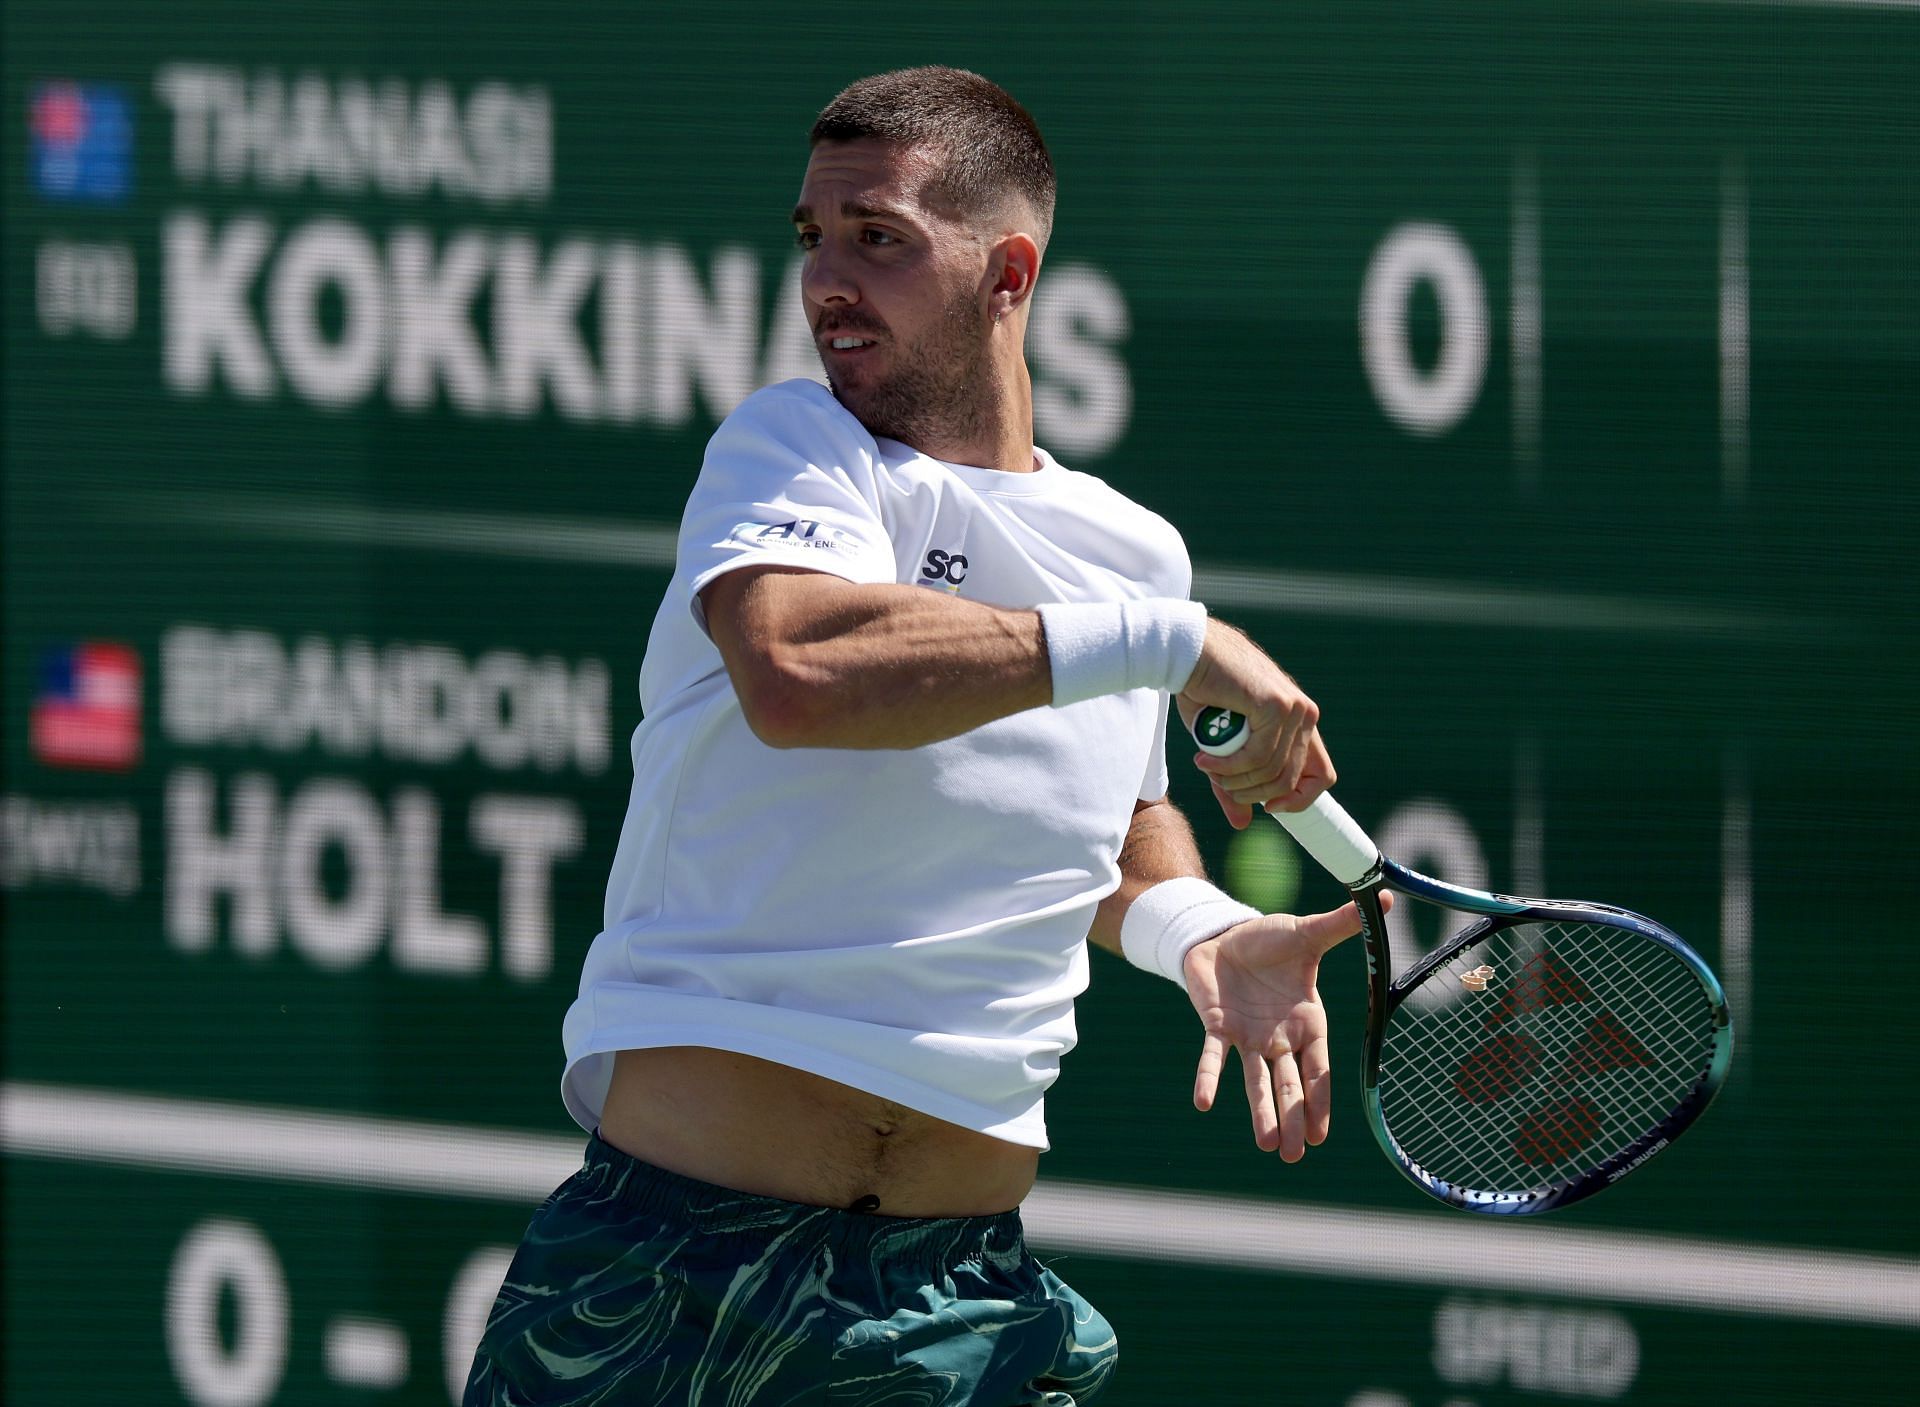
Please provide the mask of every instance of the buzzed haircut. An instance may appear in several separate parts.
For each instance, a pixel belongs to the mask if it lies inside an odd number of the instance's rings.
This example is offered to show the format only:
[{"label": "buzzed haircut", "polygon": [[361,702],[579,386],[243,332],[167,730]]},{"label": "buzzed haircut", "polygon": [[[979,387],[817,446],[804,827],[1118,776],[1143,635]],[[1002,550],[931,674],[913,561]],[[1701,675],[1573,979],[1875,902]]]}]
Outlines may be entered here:
[{"label": "buzzed haircut", "polygon": [[1050,233],[1057,194],[1054,166],[1036,123],[1026,109],[1002,88],[976,73],[944,66],[925,66],[877,74],[849,85],[830,102],[811,127],[810,144],[875,140],[894,146],[932,148],[939,168],[929,192],[971,219],[1002,212],[1012,194],[1029,204],[1038,226],[1030,232],[1043,251]]}]

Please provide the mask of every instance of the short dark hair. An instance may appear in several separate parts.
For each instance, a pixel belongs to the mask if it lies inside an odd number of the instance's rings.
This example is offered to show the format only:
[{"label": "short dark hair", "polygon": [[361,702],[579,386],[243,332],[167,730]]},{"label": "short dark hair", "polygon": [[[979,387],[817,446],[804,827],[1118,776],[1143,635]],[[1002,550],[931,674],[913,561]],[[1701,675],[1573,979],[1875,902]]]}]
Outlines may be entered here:
[{"label": "short dark hair", "polygon": [[1000,211],[1011,192],[1028,202],[1037,222],[1034,237],[1043,250],[1051,230],[1056,196],[1055,168],[1035,121],[1023,106],[1002,88],[974,72],[941,66],[925,66],[876,74],[849,85],[828,104],[811,127],[810,143],[874,140],[898,146],[933,148],[940,166],[931,191],[970,218]]}]

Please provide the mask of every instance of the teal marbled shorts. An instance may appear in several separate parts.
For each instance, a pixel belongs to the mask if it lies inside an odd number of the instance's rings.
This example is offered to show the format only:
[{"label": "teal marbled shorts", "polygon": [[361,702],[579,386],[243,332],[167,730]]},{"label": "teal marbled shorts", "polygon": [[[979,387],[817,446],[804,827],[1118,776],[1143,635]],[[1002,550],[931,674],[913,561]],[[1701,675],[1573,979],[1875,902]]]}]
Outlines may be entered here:
[{"label": "teal marbled shorts", "polygon": [[1104,1316],[1029,1255],[1017,1211],[982,1217],[894,1218],[809,1206],[735,1192],[650,1167],[594,1134],[582,1167],[550,1196],[529,1224],[489,1317],[463,1399],[465,1407],[1022,1407],[1075,1407],[1093,1400],[1113,1370],[1118,1350]]}]

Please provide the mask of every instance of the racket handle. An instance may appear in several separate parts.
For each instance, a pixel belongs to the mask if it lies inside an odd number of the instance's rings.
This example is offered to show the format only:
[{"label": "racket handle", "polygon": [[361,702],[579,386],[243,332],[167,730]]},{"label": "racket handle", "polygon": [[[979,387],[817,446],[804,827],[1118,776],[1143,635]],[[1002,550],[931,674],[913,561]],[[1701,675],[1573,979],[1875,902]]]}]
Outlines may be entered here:
[{"label": "racket handle", "polygon": [[1247,741],[1247,721],[1244,716],[1220,706],[1206,706],[1199,711],[1190,727],[1196,745],[1202,752],[1217,756],[1228,756],[1237,752]]},{"label": "racket handle", "polygon": [[[1351,889],[1377,867],[1382,857],[1376,844],[1329,793],[1322,793],[1307,809],[1296,813],[1269,811],[1310,855],[1344,885]],[[1214,756],[1228,756],[1238,751],[1247,741],[1246,718],[1223,707],[1209,706],[1198,711],[1191,728],[1197,747]]]},{"label": "racket handle", "polygon": [[1296,813],[1273,811],[1268,813],[1285,828],[1309,855],[1346,887],[1353,888],[1379,865],[1382,854],[1369,836],[1329,793],[1323,793],[1306,809]]}]

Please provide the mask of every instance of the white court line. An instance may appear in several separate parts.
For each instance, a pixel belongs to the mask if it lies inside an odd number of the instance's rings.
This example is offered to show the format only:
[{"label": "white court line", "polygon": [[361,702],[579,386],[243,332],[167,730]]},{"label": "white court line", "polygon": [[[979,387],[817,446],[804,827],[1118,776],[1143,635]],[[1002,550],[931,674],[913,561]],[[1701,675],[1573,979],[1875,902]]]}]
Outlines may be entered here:
[{"label": "white court line", "polygon": [[1050,1247],[1114,1256],[1632,1303],[1674,1308],[1920,1328],[1920,1260],[1691,1240],[1631,1233],[1578,1231],[1532,1223],[1494,1226],[1460,1212],[1421,1216],[1088,1185],[1040,1183],[1023,1208],[1032,1241]]},{"label": "white court line", "polygon": [[671,570],[676,558],[677,531],[671,525],[555,516],[378,507],[334,500],[237,493],[214,494],[150,490],[119,493],[97,505],[110,516],[133,520],[156,519],[203,533],[403,548],[468,555],[562,561]]},{"label": "white court line", "polygon": [[[1857,633],[1849,622],[1665,598],[1616,596],[1429,578],[1238,567],[1197,562],[1192,595],[1216,608],[1251,608],[1307,615],[1372,619],[1404,624],[1433,623],[1760,641],[1841,639]],[[147,490],[118,492],[91,500],[95,511],[115,519],[167,525],[197,534],[399,548],[464,555],[672,570],[678,533],[673,525],[644,521],[397,508],[274,495]]]},{"label": "white court line", "polygon": [[1613,596],[1402,576],[1255,569],[1195,563],[1192,596],[1212,607],[1255,608],[1307,615],[1371,619],[1400,624],[1435,623],[1761,641],[1820,637],[1832,628],[1828,622],[1683,601]]},{"label": "white court line", "polygon": [[[1022,1206],[1030,1240],[1040,1249],[1154,1261],[1582,1298],[1698,1310],[1920,1328],[1920,1260],[1491,1221],[1436,1209],[1424,1215],[1043,1180]],[[423,1194],[537,1203],[580,1166],[584,1138],[9,1082],[0,1086],[0,1146],[11,1156],[35,1156]]]},{"label": "white court line", "polygon": [[31,1154],[204,1173],[239,1175],[491,1200],[537,1202],[580,1167],[584,1139],[283,1108],[124,1094],[103,1090],[9,1082],[0,1086],[0,1147],[10,1154]]}]

